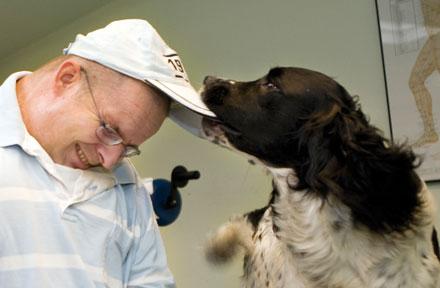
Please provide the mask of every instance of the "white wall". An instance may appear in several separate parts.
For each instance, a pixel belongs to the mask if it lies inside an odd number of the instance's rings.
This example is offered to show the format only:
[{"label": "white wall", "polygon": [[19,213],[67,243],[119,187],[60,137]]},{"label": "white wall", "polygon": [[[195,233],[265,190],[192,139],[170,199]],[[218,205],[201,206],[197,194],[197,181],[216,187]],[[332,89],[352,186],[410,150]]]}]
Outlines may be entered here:
[{"label": "white wall", "polygon": [[[194,86],[199,87],[204,76],[209,74],[244,80],[249,80],[262,76],[272,66],[300,66],[318,70],[334,77],[353,94],[359,95],[364,111],[371,117],[371,121],[389,135],[388,118],[380,52],[380,46],[374,1],[335,0],[331,1],[313,0],[275,0],[271,1],[239,0],[225,0],[221,1],[203,0],[169,1],[116,0],[111,2],[102,9],[95,11],[7,58],[0,61],[0,77],[4,78],[11,72],[23,69],[33,69],[51,57],[58,55],[77,32],[85,33],[118,18],[138,17],[147,19],[157,28],[167,42],[180,53]],[[183,212],[176,223],[162,230],[171,266],[179,286],[184,288],[201,287],[238,287],[241,261],[236,261],[231,267],[213,268],[206,263],[201,252],[201,245],[206,234],[227,220],[231,215],[259,208],[267,201],[270,191],[270,179],[259,167],[251,166],[243,158],[194,137],[167,121],[159,133],[142,147],[143,154],[134,161],[143,177],[169,177],[170,170],[177,164],[200,170],[202,178],[183,189]],[[439,194],[439,186],[430,185]]]}]

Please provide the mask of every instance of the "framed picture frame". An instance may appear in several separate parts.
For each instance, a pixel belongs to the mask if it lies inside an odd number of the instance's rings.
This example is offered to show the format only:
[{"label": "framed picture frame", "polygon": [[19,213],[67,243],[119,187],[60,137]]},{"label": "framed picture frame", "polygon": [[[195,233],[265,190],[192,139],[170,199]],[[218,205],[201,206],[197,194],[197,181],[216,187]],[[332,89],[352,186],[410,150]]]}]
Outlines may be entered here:
[{"label": "framed picture frame", "polygon": [[406,142],[411,145],[416,153],[422,156],[423,161],[418,171],[423,180],[428,181],[440,180],[440,42],[440,1],[436,0],[376,0],[376,4],[379,26],[384,70],[391,130],[391,136],[394,142],[399,143]]}]

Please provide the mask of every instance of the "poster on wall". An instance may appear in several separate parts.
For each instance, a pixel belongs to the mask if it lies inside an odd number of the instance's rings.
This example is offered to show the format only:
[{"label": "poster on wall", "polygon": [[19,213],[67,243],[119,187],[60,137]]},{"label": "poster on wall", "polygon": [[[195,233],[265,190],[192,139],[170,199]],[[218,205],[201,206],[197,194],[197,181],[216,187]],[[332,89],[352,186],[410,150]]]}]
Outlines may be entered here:
[{"label": "poster on wall", "polygon": [[425,181],[440,180],[440,58],[440,0],[376,0],[380,30],[386,83],[392,134],[394,142],[401,143],[405,141],[412,146],[415,152],[422,156],[423,162],[417,171]]}]

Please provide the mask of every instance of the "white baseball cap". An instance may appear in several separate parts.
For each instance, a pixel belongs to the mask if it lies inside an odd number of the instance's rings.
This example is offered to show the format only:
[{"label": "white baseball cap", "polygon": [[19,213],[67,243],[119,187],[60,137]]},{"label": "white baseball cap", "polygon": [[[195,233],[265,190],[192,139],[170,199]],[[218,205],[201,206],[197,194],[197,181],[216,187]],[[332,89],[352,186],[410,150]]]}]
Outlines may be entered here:
[{"label": "white baseball cap", "polygon": [[155,86],[181,105],[172,105],[170,112],[170,117],[181,126],[194,134],[197,129],[202,116],[215,117],[214,113],[206,107],[200,96],[190,84],[182,62],[177,53],[166,44],[157,32],[147,21],[140,19],[126,19],[112,22],[105,27],[84,35],[78,34],[74,42],[63,50],[64,54],[73,54],[94,61],[121,73]]}]

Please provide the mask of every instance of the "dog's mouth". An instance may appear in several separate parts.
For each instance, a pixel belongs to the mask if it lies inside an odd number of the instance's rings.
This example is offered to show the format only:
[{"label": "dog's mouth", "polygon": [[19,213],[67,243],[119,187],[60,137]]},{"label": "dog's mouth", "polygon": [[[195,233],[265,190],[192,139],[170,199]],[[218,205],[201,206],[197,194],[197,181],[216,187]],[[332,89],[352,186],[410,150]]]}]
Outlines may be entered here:
[{"label": "dog's mouth", "polygon": [[204,117],[202,121],[202,126],[204,131],[207,135],[218,136],[226,134],[229,134],[234,136],[238,136],[242,134],[240,131],[231,125],[226,123],[223,121],[217,118],[212,118]]}]

